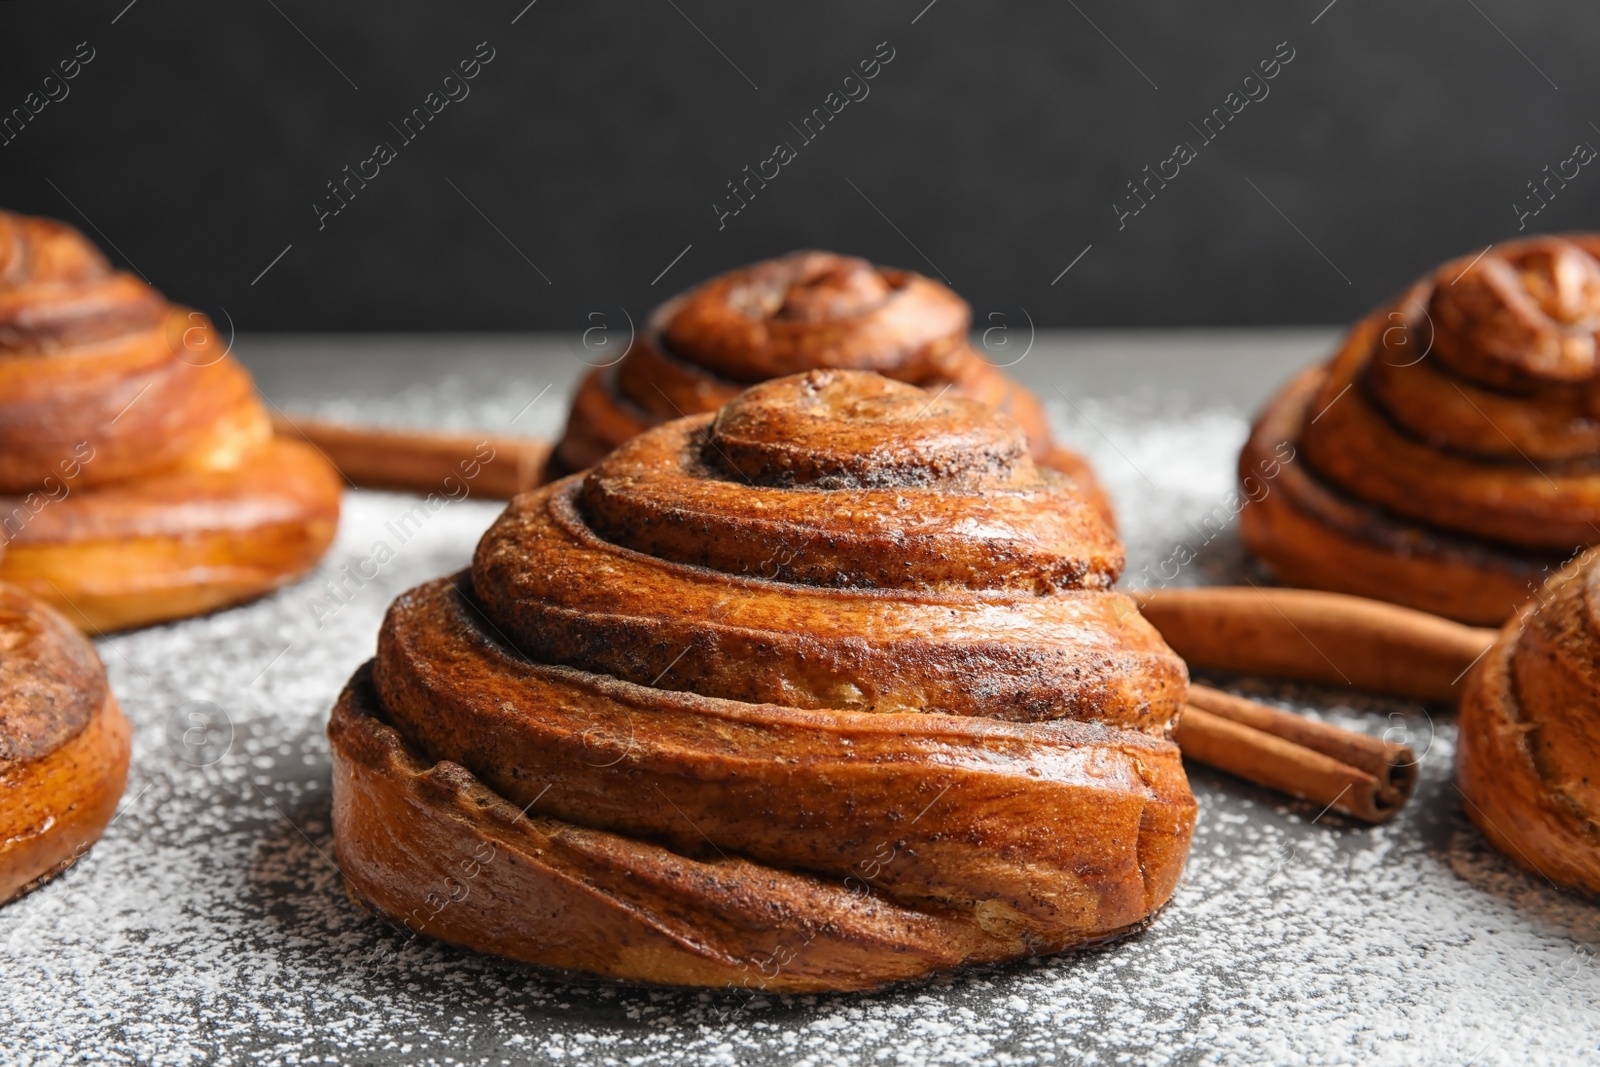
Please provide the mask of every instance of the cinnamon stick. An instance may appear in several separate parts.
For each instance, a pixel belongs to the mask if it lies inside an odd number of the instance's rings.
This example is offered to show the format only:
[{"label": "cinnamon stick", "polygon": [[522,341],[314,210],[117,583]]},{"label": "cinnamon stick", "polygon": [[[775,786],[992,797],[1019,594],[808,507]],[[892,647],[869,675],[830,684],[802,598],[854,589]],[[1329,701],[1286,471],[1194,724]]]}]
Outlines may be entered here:
[{"label": "cinnamon stick", "polygon": [[1185,756],[1268,788],[1287,793],[1373,824],[1391,818],[1409,798],[1417,781],[1416,757],[1408,747],[1312,720],[1204,686],[1192,685],[1175,737]]},{"label": "cinnamon stick", "polygon": [[1308,590],[1248,587],[1202,587],[1133,592],[1143,614],[1191,666],[1283,677],[1425,700],[1455,701],[1469,670],[1499,634],[1496,630],[1466,626],[1419,611],[1347,595]]},{"label": "cinnamon stick", "polygon": [[468,486],[475,495],[491,499],[507,499],[538,484],[551,446],[538,439],[478,434],[379,429],[339,425],[318,420],[274,414],[274,430],[279,436],[306,441],[323,453],[350,483],[356,487],[425,493],[454,491],[445,481],[451,477]]}]

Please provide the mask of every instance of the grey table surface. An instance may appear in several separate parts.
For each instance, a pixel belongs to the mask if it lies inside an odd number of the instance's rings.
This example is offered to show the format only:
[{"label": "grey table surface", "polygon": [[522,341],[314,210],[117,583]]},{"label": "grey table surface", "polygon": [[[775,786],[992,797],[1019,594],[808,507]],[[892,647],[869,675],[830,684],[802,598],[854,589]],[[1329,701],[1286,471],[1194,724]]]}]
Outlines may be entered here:
[{"label": "grey table surface", "polygon": [[[1388,826],[1367,828],[1200,768],[1190,768],[1202,811],[1185,876],[1171,905],[1148,932],[1108,949],[963,974],[865,996],[741,998],[607,985],[566,985],[512,964],[397,935],[344,897],[330,839],[326,714],[345,677],[369,655],[384,607],[402,589],[461,566],[500,505],[469,499],[444,507],[337,611],[313,610],[325,580],[364,555],[412,500],[398,495],[351,492],[336,545],[312,578],[253,605],[99,641],[100,652],[136,729],[130,783],[117,819],[87,858],[53,883],[0,911],[0,1060],[10,1063],[941,1063],[1574,1063],[1600,1060],[1600,910],[1509,865],[1464,820],[1452,778],[1454,727],[1448,710],[1248,679],[1223,679],[1243,692],[1411,743],[1421,757],[1421,785],[1411,805]],[[1251,411],[1293,370],[1327,351],[1332,331],[1041,334],[1012,369],[1045,399],[1061,436],[1091,455],[1116,500],[1130,552],[1129,583],[1184,541],[1200,551],[1179,581],[1214,584],[1254,574],[1231,531],[1201,544],[1194,525],[1226,498]],[[550,337],[245,337],[236,346],[269,399],[284,410],[381,424],[468,427],[542,434],[558,431],[584,349]]]}]

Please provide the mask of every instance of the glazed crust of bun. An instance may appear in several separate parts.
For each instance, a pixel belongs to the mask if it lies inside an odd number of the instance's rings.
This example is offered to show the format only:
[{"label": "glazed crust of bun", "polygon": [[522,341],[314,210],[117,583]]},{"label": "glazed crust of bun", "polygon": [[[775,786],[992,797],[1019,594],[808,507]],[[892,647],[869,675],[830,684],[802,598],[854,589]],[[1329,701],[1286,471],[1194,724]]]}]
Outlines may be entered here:
[{"label": "glazed crust of bun", "polygon": [[1241,511],[1241,533],[1248,547],[1286,582],[1390,600],[1477,624],[1501,624],[1578,548],[1600,541],[1600,372],[1594,353],[1600,325],[1600,238],[1573,236],[1535,238],[1496,246],[1480,257],[1448,262],[1401,297],[1356,325],[1330,363],[1299,374],[1263,411],[1240,458],[1242,479],[1288,447],[1296,454],[1266,496]]},{"label": "glazed crust of bun", "polygon": [[667,420],[715,411],[749,385],[771,378],[817,369],[868,370],[933,391],[947,389],[1003,410],[1024,428],[1035,460],[1071,477],[1110,522],[1111,506],[1085,458],[1053,443],[1046,414],[1036,398],[976,352],[967,341],[971,308],[946,286],[913,272],[877,266],[858,258],[811,250],[759,262],[713,279],[658,306],[618,362],[594,368],[579,385],[564,434],[553,451],[547,473],[551,480],[588,468],[627,439]]},{"label": "glazed crust of bun", "polygon": [[[1478,625],[1499,624],[1560,562],[1559,557],[1476,541],[1435,528],[1404,522],[1331,486],[1312,469],[1300,443],[1302,425],[1317,412],[1309,406],[1327,375],[1324,367],[1313,367],[1299,374],[1264,411],[1254,427],[1240,457],[1240,479],[1259,478],[1262,469],[1278,469],[1265,494],[1253,500],[1240,512],[1240,532],[1246,546],[1286,584],[1385,600]],[[1284,463],[1285,444],[1294,449],[1293,458]]]},{"label": "glazed crust of bun", "polygon": [[389,609],[374,661],[350,682],[329,723],[335,766],[334,835],[350,893],[405,929],[550,968],[650,983],[795,991],[867,989],[970,963],[1003,961],[1097,943],[1141,928],[1170,898],[1187,852],[1196,809],[1171,732],[1187,691],[1186,668],[1126,597],[1109,589],[1123,566],[1121,544],[1072,481],[1036,464],[1018,424],[964,397],[934,394],[863,372],[823,371],[758,384],[719,412],[670,422],[630,441],[591,470],[518,497],[480,542],[471,571],[410,590]]},{"label": "glazed crust of bun", "polygon": [[126,782],[131,730],[110,691],[102,665],[90,643],[54,611],[8,585],[0,584],[0,728],[0,897],[2,904],[43,883],[77,860],[100,835],[112,817]]},{"label": "glazed crust of bun", "polygon": [[1595,767],[1600,750],[1600,558],[1592,550],[1557,573],[1506,627],[1468,680],[1460,711],[1457,775],[1467,814],[1496,847],[1519,864],[1559,884],[1600,895],[1600,776]]},{"label": "glazed crust of bun", "polygon": [[0,537],[7,545],[0,576],[59,608],[74,624],[89,630],[111,630],[195,614],[252,598],[302,575],[321,557],[337,525],[340,479],[325,460],[303,444],[276,440],[252,381],[203,314],[168,304],[157,292],[132,275],[115,271],[79,233],[61,223],[0,213]]}]

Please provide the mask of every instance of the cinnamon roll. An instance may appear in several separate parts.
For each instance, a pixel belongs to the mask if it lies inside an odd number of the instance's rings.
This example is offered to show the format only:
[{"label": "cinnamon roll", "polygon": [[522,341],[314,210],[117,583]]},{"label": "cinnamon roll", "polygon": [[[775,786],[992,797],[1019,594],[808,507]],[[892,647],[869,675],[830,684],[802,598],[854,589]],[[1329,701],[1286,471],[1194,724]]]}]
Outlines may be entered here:
[{"label": "cinnamon roll", "polygon": [[98,250],[65,223],[0,213],[0,539],[6,546],[0,576],[57,607],[77,625],[106,631],[198,613],[257,596],[309,570],[329,544],[338,518],[340,481],[332,467],[305,443],[277,440],[251,381],[204,315],[172,305],[137,277],[113,270]]},{"label": "cinnamon roll", "polygon": [[1467,813],[1494,845],[1520,864],[1557,883],[1600,895],[1600,642],[1600,556],[1592,550],[1550,579],[1510,623],[1470,675],[1460,708],[1457,774]]},{"label": "cinnamon roll", "polygon": [[712,414],[677,419],[631,439],[588,471],[517,497],[480,541],[470,572],[412,589],[390,607],[373,661],[354,677],[331,715],[335,842],[349,891],[401,928],[547,967],[644,982],[793,991],[865,989],[968,963],[1003,961],[1105,941],[1141,928],[1170,899],[1189,847],[1196,808],[1171,731],[1186,696],[1186,667],[1113,584],[1124,562],[1121,544],[1071,480],[1036,465],[1019,424],[964,396],[926,391],[860,371],[815,371],[758,384]]},{"label": "cinnamon roll", "polygon": [[1240,459],[1245,484],[1291,456],[1265,498],[1241,512],[1241,533],[1247,546],[1287,582],[1389,600],[1468,622],[1499,624],[1577,549],[1600,541],[1600,375],[1595,356],[1600,307],[1600,238],[1578,235],[1513,241],[1446,264],[1356,326],[1329,364],[1302,372],[1263,412]]},{"label": "cinnamon roll", "polygon": [[0,584],[0,739],[0,904],[46,881],[77,860],[100,835],[112,817],[124,787],[130,748],[130,727],[109,690],[106,675],[92,645],[59,614],[11,586]]},{"label": "cinnamon roll", "polygon": [[551,455],[546,477],[553,479],[587,468],[624,441],[663,421],[716,410],[749,385],[774,377],[825,368],[869,370],[937,392],[949,390],[999,408],[1024,427],[1034,460],[1071,477],[1110,522],[1111,506],[1085,458],[1053,443],[1044,409],[1033,395],[976,353],[969,344],[970,306],[946,286],[914,272],[875,266],[860,258],[804,250],[727,273],[667,301],[650,315],[639,335],[617,363],[592,370],[578,387],[564,434]]}]

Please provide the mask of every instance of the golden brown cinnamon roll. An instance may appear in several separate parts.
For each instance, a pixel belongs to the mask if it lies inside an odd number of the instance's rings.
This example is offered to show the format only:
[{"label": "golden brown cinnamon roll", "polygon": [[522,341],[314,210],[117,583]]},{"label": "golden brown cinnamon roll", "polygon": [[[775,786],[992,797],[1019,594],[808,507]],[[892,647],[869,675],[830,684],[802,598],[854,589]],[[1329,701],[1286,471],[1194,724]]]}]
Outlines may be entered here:
[{"label": "golden brown cinnamon roll", "polygon": [[330,465],[305,444],[277,440],[247,372],[230,356],[205,315],[172,305],[134,276],[115,271],[79,233],[62,223],[0,212],[0,538],[7,546],[0,575],[59,608],[78,625],[105,631],[198,613],[259,595],[309,570],[330,542],[337,521],[340,481]]},{"label": "golden brown cinnamon roll", "polygon": [[664,421],[717,409],[749,385],[778,376],[825,368],[869,370],[937,392],[946,389],[1002,409],[1024,427],[1035,460],[1071,477],[1110,522],[1111,506],[1085,458],[1053,443],[1044,410],[1035,397],[978,355],[967,342],[971,308],[946,286],[913,272],[875,266],[859,258],[809,250],[760,262],[713,279],[664,303],[650,315],[640,335],[617,364],[595,369],[580,383],[564,434],[551,457],[547,475],[553,479],[589,467],[628,438]]},{"label": "golden brown cinnamon roll", "polygon": [[1600,238],[1572,235],[1511,242],[1447,264],[1356,326],[1330,363],[1299,375],[1263,412],[1240,459],[1242,477],[1291,454],[1274,491],[1240,514],[1245,543],[1287,582],[1385,599],[1475,623],[1503,622],[1574,549],[1600,541],[1600,382],[1595,353],[1600,314]]},{"label": "golden brown cinnamon roll", "polygon": [[1187,691],[1186,669],[1127,597],[1109,590],[1124,562],[1120,543],[1070,480],[1035,464],[1019,425],[966,397],[931,393],[865,372],[817,371],[755,385],[717,413],[675,420],[632,439],[587,472],[519,496],[480,541],[470,573],[415,588],[390,607],[374,662],[358,672],[332,714],[335,841],[350,892],[406,929],[535,964],[645,982],[797,991],[870,988],[966,963],[1007,960],[1102,941],[1141,927],[1170,897],[1187,853],[1196,809],[1171,732]]},{"label": "golden brown cinnamon roll", "polygon": [[0,584],[0,759],[0,904],[51,878],[80,857],[101,834],[113,814],[124,787],[130,748],[130,729],[108,687],[106,675],[92,645],[54,611],[7,585]]},{"label": "golden brown cinnamon roll", "polygon": [[1554,576],[1511,622],[1473,671],[1461,704],[1457,762],[1458,780],[1468,814],[1487,837],[1513,860],[1555,882],[1600,894],[1600,626],[1600,556],[1592,550]]}]

